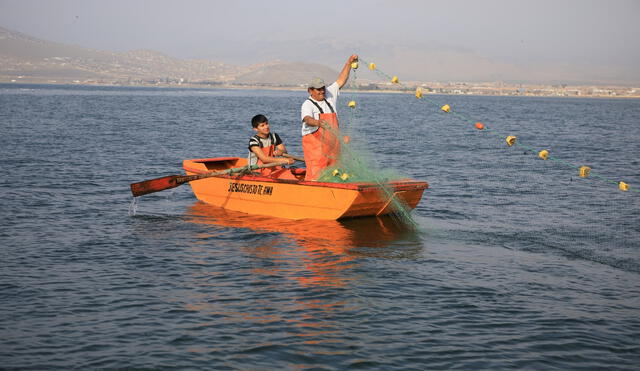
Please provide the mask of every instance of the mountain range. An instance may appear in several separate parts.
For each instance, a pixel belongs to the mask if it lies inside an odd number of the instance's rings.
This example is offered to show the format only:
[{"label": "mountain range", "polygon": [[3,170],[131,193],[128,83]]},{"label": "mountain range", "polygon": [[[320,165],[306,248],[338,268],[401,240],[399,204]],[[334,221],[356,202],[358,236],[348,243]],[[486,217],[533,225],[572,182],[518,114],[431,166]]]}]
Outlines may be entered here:
[{"label": "mountain range", "polygon": [[[391,74],[399,74],[402,81],[413,81],[418,83],[439,81],[486,82],[504,82],[518,84],[607,85],[634,86],[639,82],[637,72],[633,69],[608,67],[588,64],[572,65],[527,62],[517,63],[490,59],[470,50],[454,48],[442,45],[390,45],[382,42],[353,44],[339,40],[317,41],[305,39],[244,45],[202,54],[204,59],[180,59],[154,50],[137,50],[122,52],[107,51],[43,40],[25,34],[0,27],[0,82],[111,84],[134,85],[161,85],[165,84],[284,87],[302,87],[313,77],[321,77],[328,81],[335,79],[337,71],[322,64],[308,61],[326,61],[339,68],[348,55],[356,51],[362,56],[378,56],[377,65],[386,67]],[[364,68],[359,80],[362,84],[388,81]],[[257,60],[268,62],[245,65],[240,63]]]},{"label": "mountain range", "polygon": [[0,82],[51,83],[137,84],[246,85],[269,86],[302,86],[314,77],[321,77],[328,80],[334,79],[337,75],[336,71],[321,64],[288,62],[278,60],[246,66],[241,66],[203,59],[178,59],[153,50],[137,50],[125,52],[113,52],[57,43],[36,38],[0,27]]}]

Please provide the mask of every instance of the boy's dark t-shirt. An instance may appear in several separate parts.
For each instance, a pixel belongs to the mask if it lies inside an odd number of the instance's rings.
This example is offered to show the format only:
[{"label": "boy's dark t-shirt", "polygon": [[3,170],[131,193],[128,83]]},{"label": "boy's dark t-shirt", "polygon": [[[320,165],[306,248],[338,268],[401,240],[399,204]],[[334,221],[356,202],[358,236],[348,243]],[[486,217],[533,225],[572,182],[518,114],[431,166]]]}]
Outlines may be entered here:
[{"label": "boy's dark t-shirt", "polygon": [[272,145],[275,147],[283,143],[283,142],[277,133],[271,132],[266,138],[262,138],[257,135],[252,136],[249,141],[249,147],[248,145],[249,153],[249,165],[253,165],[257,164],[258,159],[256,155],[251,151],[251,147],[257,146],[260,148],[268,147]]}]

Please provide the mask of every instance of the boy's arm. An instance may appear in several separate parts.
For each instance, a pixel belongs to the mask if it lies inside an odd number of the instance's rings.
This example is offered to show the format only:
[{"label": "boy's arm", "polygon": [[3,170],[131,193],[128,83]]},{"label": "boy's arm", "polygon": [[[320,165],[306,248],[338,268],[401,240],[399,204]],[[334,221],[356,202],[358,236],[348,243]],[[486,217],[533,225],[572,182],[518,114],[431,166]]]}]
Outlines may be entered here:
[{"label": "boy's arm", "polygon": [[280,143],[282,144],[277,145],[274,151],[274,155],[278,156],[282,156],[283,154],[287,153],[286,147],[285,147],[284,143]]},{"label": "boy's arm", "polygon": [[266,164],[268,163],[272,163],[291,164],[294,162],[292,159],[285,158],[281,158],[273,157],[265,155],[263,151],[257,146],[252,146],[251,151],[257,156],[260,161]]},{"label": "boy's arm", "polygon": [[[276,156],[282,156],[287,153],[286,147],[285,147],[284,143],[281,138],[277,133],[273,133],[275,138],[275,144],[276,142],[275,148],[273,154]],[[295,162],[292,158],[288,158],[288,164],[292,164]]]},{"label": "boy's arm", "polygon": [[[282,143],[278,145],[274,151],[274,155],[278,156],[282,156],[287,153],[286,147],[285,147],[284,143]],[[295,163],[295,159],[289,157],[287,158],[286,159],[288,164],[293,164]],[[282,160],[282,158],[279,158],[279,160]]]}]

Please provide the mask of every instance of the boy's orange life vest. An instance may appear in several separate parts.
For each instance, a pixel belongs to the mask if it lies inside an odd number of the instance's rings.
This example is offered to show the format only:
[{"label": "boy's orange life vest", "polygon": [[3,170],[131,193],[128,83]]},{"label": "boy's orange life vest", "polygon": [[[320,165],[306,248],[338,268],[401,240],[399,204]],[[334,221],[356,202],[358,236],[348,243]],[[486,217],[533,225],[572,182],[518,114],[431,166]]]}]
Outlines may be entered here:
[{"label": "boy's orange life vest", "polygon": [[325,167],[331,166],[336,163],[340,154],[340,144],[338,138],[339,125],[336,113],[331,105],[325,100],[332,112],[330,113],[324,113],[322,109],[317,103],[310,99],[311,102],[320,110],[319,119],[328,123],[330,130],[320,127],[314,133],[310,134],[304,135],[302,139],[302,145],[304,153],[306,168],[305,181],[316,181]]},{"label": "boy's orange life vest", "polygon": [[[276,140],[275,135],[270,133],[269,135],[271,139],[271,145],[263,147],[259,147],[262,152],[267,156],[274,157],[275,145]],[[274,172],[282,169],[282,166],[276,166],[274,167],[258,169],[257,170],[261,175],[268,176]],[[256,165],[262,165],[264,164],[258,157]],[[262,142],[258,139],[258,143],[262,144]]]}]

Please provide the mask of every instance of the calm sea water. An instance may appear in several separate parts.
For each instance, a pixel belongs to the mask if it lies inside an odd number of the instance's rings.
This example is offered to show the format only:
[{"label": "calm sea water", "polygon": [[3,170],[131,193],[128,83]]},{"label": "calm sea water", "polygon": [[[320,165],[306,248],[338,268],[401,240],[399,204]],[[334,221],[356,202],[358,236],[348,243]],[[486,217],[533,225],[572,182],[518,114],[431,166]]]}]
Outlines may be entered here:
[{"label": "calm sea water", "polygon": [[[420,227],[412,230],[387,219],[367,218],[337,222],[291,221],[226,212],[197,202],[188,185],[142,197],[133,205],[129,183],[181,172],[182,159],[246,154],[252,115],[264,112],[293,153],[301,154],[298,115],[305,92],[280,91],[154,89],[0,85],[1,164],[0,364],[7,368],[41,369],[96,368],[290,369],[637,369],[640,364],[640,167],[640,100],[431,96],[419,101],[410,95],[344,93],[339,107],[343,126],[352,131],[354,145],[368,148],[367,160],[431,184],[412,216]],[[589,165],[600,178],[579,179],[576,170],[556,161],[542,161],[519,146],[506,147],[502,133],[532,148],[548,149],[554,157],[571,165]],[[471,122],[438,110],[445,102]],[[345,106],[349,99],[358,100],[358,110],[351,114]],[[492,131],[475,131],[473,122],[482,120]],[[621,193],[614,182],[622,179],[633,188]]]}]

